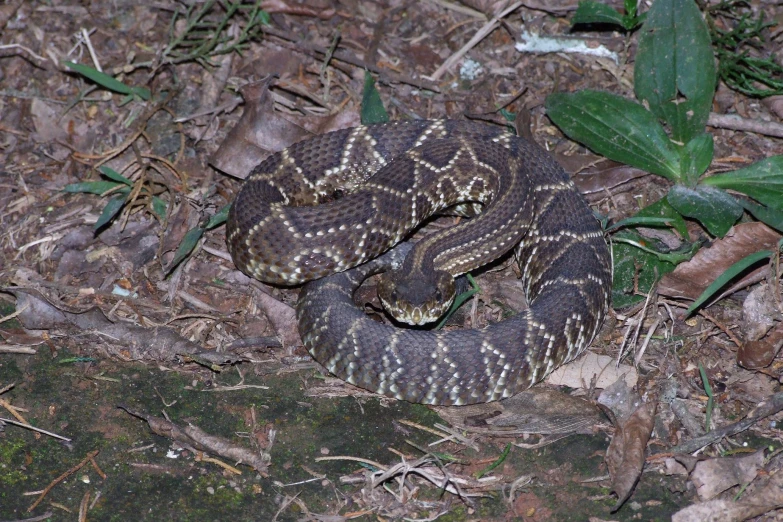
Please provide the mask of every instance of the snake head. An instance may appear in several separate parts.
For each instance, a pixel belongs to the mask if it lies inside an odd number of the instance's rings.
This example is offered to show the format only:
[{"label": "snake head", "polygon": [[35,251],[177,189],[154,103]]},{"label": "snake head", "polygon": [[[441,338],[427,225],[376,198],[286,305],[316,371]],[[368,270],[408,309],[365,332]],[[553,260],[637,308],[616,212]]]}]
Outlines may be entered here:
[{"label": "snake head", "polygon": [[401,269],[383,273],[378,286],[378,295],[386,311],[397,321],[413,325],[422,325],[436,320],[448,310],[454,300],[456,289],[453,276],[445,271],[436,270],[426,275],[418,271],[409,272]]}]

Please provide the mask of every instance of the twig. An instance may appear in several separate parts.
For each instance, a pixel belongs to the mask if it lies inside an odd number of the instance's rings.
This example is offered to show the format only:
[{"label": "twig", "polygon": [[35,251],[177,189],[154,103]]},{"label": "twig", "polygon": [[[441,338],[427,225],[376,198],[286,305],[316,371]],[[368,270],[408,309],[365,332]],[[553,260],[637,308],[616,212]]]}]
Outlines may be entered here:
[{"label": "twig", "polygon": [[708,120],[707,125],[712,127],[751,132],[766,135],[783,138],[783,123],[743,118],[737,115],[731,114],[722,114],[710,113]]},{"label": "twig", "polygon": [[524,4],[522,1],[517,1],[502,11],[488,22],[459,50],[447,58],[444,62],[429,78],[433,81],[438,81],[444,73],[448,70],[457,62],[462,59],[465,54],[499,26],[500,20]]},{"label": "twig", "polygon": [[99,452],[99,450],[94,450],[87,454],[87,456],[78,464],[69,469],[51,482],[44,490],[36,501],[29,507],[27,511],[30,512],[35,509],[50,491],[60,482],[80,469],[94,458]]},{"label": "twig", "polygon": [[0,423],[6,423],[15,425],[48,435],[52,437],[57,438],[63,440],[67,442],[71,442],[73,440],[57,434],[31,425],[27,423],[20,422],[9,419],[4,418],[0,418]]},{"label": "twig", "polygon": [[[347,63],[354,66],[366,69],[374,73],[379,75],[379,80],[386,83],[393,82],[408,84],[422,89],[426,89],[435,92],[440,92],[439,87],[433,82],[422,79],[417,79],[380,68],[374,65],[361,60],[352,54],[340,49],[336,49],[330,58]],[[285,32],[270,28],[264,28],[265,33],[283,40],[295,43],[297,49],[326,56],[328,52],[327,48],[321,46],[300,41],[298,38]]]},{"label": "twig", "polygon": [[750,412],[746,418],[737,422],[712,431],[704,435],[685,442],[670,449],[668,453],[692,453],[727,436],[730,436],[742,432],[760,420],[777,413],[783,409],[783,392],[778,392],[760,404],[757,408]]}]

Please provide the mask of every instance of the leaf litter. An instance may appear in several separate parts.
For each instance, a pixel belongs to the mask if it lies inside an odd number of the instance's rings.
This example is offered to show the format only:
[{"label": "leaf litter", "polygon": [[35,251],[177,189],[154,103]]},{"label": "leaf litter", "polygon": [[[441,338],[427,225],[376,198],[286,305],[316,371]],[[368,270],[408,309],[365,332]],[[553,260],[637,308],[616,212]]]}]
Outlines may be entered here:
[{"label": "leaf litter", "polygon": [[[184,61],[144,65],[168,42],[166,31],[141,33],[169,19],[179,4],[93,10],[104,26],[71,40],[86,14],[80,6],[17,3],[3,8],[4,37],[24,47],[5,48],[0,68],[4,82],[0,104],[2,237],[0,280],[6,289],[0,332],[8,346],[35,347],[35,355],[0,355],[0,389],[6,410],[21,403],[31,424],[60,428],[77,441],[73,462],[99,460],[105,470],[128,460],[88,434],[79,417],[116,424],[124,435],[108,445],[185,443],[265,473],[237,482],[227,467],[211,468],[192,451],[188,466],[198,470],[198,500],[175,488],[169,495],[237,519],[282,519],[296,512],[310,519],[347,519],[368,514],[433,520],[450,513],[457,519],[566,516],[561,507],[547,500],[554,492],[566,506],[601,497],[591,483],[615,490],[611,503],[620,518],[640,509],[652,518],[695,502],[673,516],[675,520],[742,520],[779,507],[779,429],[780,272],[776,264],[759,265],[724,287],[705,313],[686,320],[678,312],[683,296],[694,299],[731,264],[759,249],[773,249],[781,236],[757,223],[741,223],[666,276],[641,312],[622,310],[617,321],[647,347],[615,369],[605,363],[616,358],[623,336],[607,330],[593,347],[599,367],[584,358],[565,368],[570,395],[542,387],[504,402],[440,415],[459,429],[437,435],[417,429],[378,449],[372,445],[392,430],[390,414],[415,417],[423,427],[437,423],[431,413],[395,405],[320,375],[301,348],[292,313],[295,291],[253,287],[225,261],[222,229],[205,230],[181,265],[167,266],[186,232],[229,202],[240,186],[226,175],[242,178],[262,157],[306,136],[358,124],[365,68],[378,73],[379,91],[393,117],[459,117],[466,107],[499,123],[498,105],[531,116],[532,134],[577,171],[596,163],[596,157],[564,139],[544,116],[544,99],[552,90],[598,88],[626,95],[632,69],[625,63],[610,67],[583,56],[517,54],[513,35],[521,34],[522,21],[539,34],[563,34],[563,16],[576,10],[576,3],[525,3],[480,38],[472,38],[507,6],[497,3],[396,5],[382,11],[372,2],[322,2],[307,8],[283,2],[263,3],[272,24],[265,37],[234,53],[211,56],[212,66]],[[629,167],[602,167],[576,179],[598,211],[617,221],[665,193],[665,185]],[[48,476],[44,446],[10,425],[0,425],[12,473],[24,467],[35,482],[22,482],[26,491],[40,488],[69,465]],[[183,424],[140,412],[158,409],[144,397],[154,385],[143,382],[157,364],[162,373],[149,379],[177,383],[170,394],[215,389],[236,395],[195,406],[162,402]],[[107,208],[107,198],[61,192],[67,184],[101,179],[94,170],[104,164],[131,181],[131,189],[102,229],[92,232]],[[58,59],[95,65],[90,46],[107,72],[133,88],[150,86],[153,95],[170,90],[170,97],[127,100],[65,71]],[[716,150],[749,161],[780,152],[779,143],[759,135],[725,132],[716,136]],[[666,461],[656,455],[697,453],[687,475],[700,499],[651,479]],[[449,328],[497,320],[518,304],[493,291],[474,298],[476,312],[455,317]],[[375,468],[320,462],[307,446],[345,417],[335,437],[319,444],[350,451],[346,457],[384,462]],[[253,453],[246,430],[256,431],[255,403],[277,426],[277,445]],[[97,518],[124,503],[107,485],[136,477],[114,470],[102,482],[92,513]],[[745,118],[767,118],[766,107],[731,92],[721,101]],[[483,66],[474,80],[458,78],[458,68],[440,67],[460,51]],[[47,496],[65,504],[89,491],[77,483],[53,485]],[[105,412],[129,402],[156,434],[153,438],[125,416]],[[496,285],[515,285],[513,269],[506,264],[484,274]],[[698,365],[704,365],[713,394],[711,432],[702,427],[709,407]],[[570,463],[589,461],[596,442],[607,455],[598,466],[576,470]],[[628,41],[606,32],[600,43],[622,56]],[[105,371],[122,375],[124,401],[111,394]],[[29,505],[18,495],[2,518],[20,518]],[[597,389],[614,390],[615,402],[601,407],[590,400]],[[600,499],[590,501],[584,516],[610,516]],[[209,21],[219,21],[225,6],[207,2]],[[674,380],[674,397],[658,402],[658,391]],[[276,382],[272,395],[240,388]],[[745,449],[757,449],[751,456],[723,457],[728,448]],[[147,467],[176,471],[153,454]],[[688,239],[706,238],[705,230],[690,223]],[[612,443],[606,449],[607,419],[614,419]],[[581,483],[578,494],[562,492],[562,484]],[[226,367],[240,370],[240,387],[230,379]],[[148,501],[152,513],[179,513]],[[45,27],[50,48],[39,57]],[[314,428],[308,418],[328,411]],[[441,70],[439,84],[423,77]],[[165,213],[156,212],[155,197],[165,204]],[[254,345],[235,343],[240,338],[259,339]],[[59,464],[61,448],[47,448]],[[472,473],[496,465],[480,479]],[[51,388],[41,403],[34,394]],[[173,434],[192,431],[190,441]],[[14,452],[20,439],[28,450]],[[275,509],[260,508],[257,498]]]}]

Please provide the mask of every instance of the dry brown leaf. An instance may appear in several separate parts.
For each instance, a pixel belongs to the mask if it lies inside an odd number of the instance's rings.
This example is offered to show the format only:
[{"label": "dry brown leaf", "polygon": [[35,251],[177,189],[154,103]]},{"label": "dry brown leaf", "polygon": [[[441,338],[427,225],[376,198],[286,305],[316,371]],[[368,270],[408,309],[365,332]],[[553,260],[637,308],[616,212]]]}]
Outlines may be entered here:
[{"label": "dry brown leaf", "polygon": [[283,347],[290,352],[294,347],[302,345],[299,334],[295,309],[273,297],[261,291],[256,292],[260,304],[263,309],[265,314],[274,328]]},{"label": "dry brown leaf", "polygon": [[606,461],[612,480],[611,488],[618,496],[618,501],[614,509],[617,510],[631,494],[636,483],[641,475],[645,461],[645,450],[653,429],[656,406],[656,402],[649,402],[641,405],[630,417],[628,421],[617,426],[616,431],[607,451]]},{"label": "dry brown leaf", "polygon": [[[774,249],[782,235],[760,222],[753,222],[735,225],[724,238],[715,240],[709,248],[701,248],[691,260],[677,266],[674,271],[664,276],[658,285],[658,292],[666,296],[695,299],[716,279],[732,265],[748,255],[766,249]],[[733,288],[743,288],[743,282],[754,282],[765,266],[744,276],[740,283],[735,284]]]},{"label": "dry brown leaf", "polygon": [[269,87],[275,79],[270,76],[264,80],[246,85],[241,91],[246,106],[242,116],[212,157],[210,163],[222,171],[239,178],[245,178],[253,168],[269,155],[312,135],[298,125],[293,123],[281,113],[274,111],[273,103]]},{"label": "dry brown leaf", "polygon": [[690,479],[696,487],[698,496],[703,500],[709,500],[726,490],[737,485],[747,485],[755,478],[759,470],[764,464],[764,448],[750,455],[739,457],[723,457],[704,460],[698,462],[691,474]]},{"label": "dry brown leaf", "polygon": [[597,425],[606,423],[606,417],[592,402],[544,387],[536,387],[504,400],[490,403],[451,407],[437,407],[438,414],[452,425],[489,435],[505,436],[514,433],[557,434],[588,432]]},{"label": "dry brown leaf", "polygon": [[635,386],[638,380],[638,374],[632,366],[622,364],[618,367],[614,358],[590,352],[572,362],[562,366],[555,370],[546,380],[547,384],[560,386],[564,385],[574,388],[582,388],[590,385],[594,377],[597,376],[595,387],[602,389],[609,386],[622,377],[630,387]]},{"label": "dry brown leaf", "polygon": [[779,306],[777,297],[773,291],[773,287],[768,284],[762,284],[752,290],[743,302],[743,312],[742,331],[746,340],[751,341],[755,341],[764,337],[777,322],[783,320],[783,315]]},{"label": "dry brown leaf", "polygon": [[737,362],[743,367],[747,369],[757,369],[764,368],[770,365],[780,351],[783,346],[783,323],[778,323],[776,327],[772,330],[764,337],[758,340],[745,342],[739,349],[737,355]]}]

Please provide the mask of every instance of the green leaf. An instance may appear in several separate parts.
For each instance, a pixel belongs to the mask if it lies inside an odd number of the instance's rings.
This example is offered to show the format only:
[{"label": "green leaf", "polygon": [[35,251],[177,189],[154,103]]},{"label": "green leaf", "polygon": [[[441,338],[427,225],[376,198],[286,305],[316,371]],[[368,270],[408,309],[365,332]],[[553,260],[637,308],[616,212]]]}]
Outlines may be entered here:
[{"label": "green leaf", "polygon": [[[612,303],[613,307],[620,309],[626,308],[645,299],[645,294],[649,293],[661,277],[675,268],[675,263],[662,259],[655,253],[638,248],[635,244],[652,247],[648,250],[653,250],[655,246],[654,241],[649,240],[633,232],[625,230],[619,232],[613,236],[613,245],[612,249],[614,270],[613,280]],[[634,293],[637,288],[639,293]]]},{"label": "green leaf", "polygon": [[565,134],[600,154],[609,158],[677,181],[680,175],[680,159],[679,154],[654,115],[648,111],[641,105],[617,95],[599,91],[586,90],[573,93],[553,93],[546,100],[547,114]]},{"label": "green leaf", "polygon": [[730,281],[753,265],[764,259],[768,258],[772,255],[772,251],[761,251],[749,255],[735,263],[724,272],[712,283],[703,292],[686,311],[686,317],[690,315],[700,307],[713,296]]},{"label": "green leaf", "polygon": [[191,229],[186,233],[178,247],[171,262],[166,271],[168,273],[181,263],[193,250],[203,235],[205,229],[197,226]]},{"label": "green leaf", "polygon": [[778,211],[762,205],[757,204],[753,201],[742,198],[738,198],[739,203],[743,206],[743,208],[757,219],[782,233],[783,233],[783,212]]},{"label": "green leaf", "polygon": [[682,143],[687,143],[704,130],[710,110],[716,85],[716,72],[709,31],[694,0],[655,0],[649,10],[640,35],[634,73],[634,85],[637,98],[649,106],[650,110],[670,126],[673,139]]},{"label": "green leaf", "polygon": [[110,198],[94,226],[94,230],[97,231],[107,224],[112,221],[125,205],[127,198],[127,194],[121,194]]},{"label": "green leaf", "polygon": [[133,182],[129,179],[123,176],[113,169],[107,166],[103,165],[98,169],[103,175],[112,180],[129,186],[129,187],[133,185]]},{"label": "green leaf", "polygon": [[144,100],[148,100],[152,97],[149,89],[142,87],[131,87],[108,75],[91,67],[81,64],[74,63],[69,61],[64,61],[66,66],[105,88],[121,94],[135,95]]},{"label": "green leaf", "polygon": [[153,196],[152,201],[152,210],[155,215],[159,220],[163,221],[166,217],[167,204],[166,201],[157,196]]},{"label": "green leaf", "polygon": [[231,205],[232,204],[228,204],[223,207],[215,214],[211,216],[205,227],[208,230],[226,222]]},{"label": "green leaf", "polygon": [[623,15],[607,5],[591,1],[580,1],[571,22],[572,26],[579,24],[605,24],[616,25],[625,28],[625,20]]},{"label": "green leaf", "polygon": [[686,185],[692,187],[696,186],[699,178],[707,169],[712,161],[714,153],[714,144],[713,135],[706,133],[701,133],[688,142],[685,146],[681,148],[680,153],[683,176]]},{"label": "green leaf", "polygon": [[783,212],[783,155],[767,158],[747,167],[733,171],[712,176],[702,180],[702,184],[733,190],[746,194],[757,201],[773,209]]},{"label": "green leaf", "polygon": [[668,203],[667,199],[664,197],[656,202],[642,209],[636,213],[635,217],[658,217],[668,219],[671,225],[679,234],[681,238],[686,239],[689,237],[686,223],[681,214]]},{"label": "green leaf", "polygon": [[63,189],[65,192],[76,193],[89,193],[99,195],[101,195],[110,190],[120,186],[120,184],[112,181],[90,181],[88,182],[80,182],[66,185]]},{"label": "green leaf", "polygon": [[702,223],[709,232],[718,237],[723,237],[742,215],[743,209],[736,199],[722,190],[712,187],[700,185],[694,188],[690,188],[680,185],[675,185],[670,190],[667,196],[667,201],[678,211],[685,216],[695,219]]},{"label": "green leaf", "polygon": [[661,217],[646,217],[634,216],[619,221],[610,226],[605,229],[606,233],[621,228],[643,226],[649,227],[670,226],[673,219]]},{"label": "green leaf", "polygon": [[388,114],[385,109],[379,94],[375,86],[375,82],[371,74],[367,71],[365,71],[364,85],[361,112],[361,122],[365,125],[388,122],[389,118]]}]

